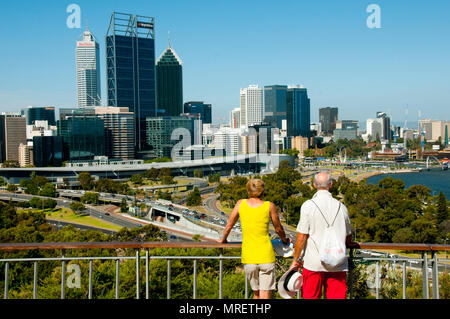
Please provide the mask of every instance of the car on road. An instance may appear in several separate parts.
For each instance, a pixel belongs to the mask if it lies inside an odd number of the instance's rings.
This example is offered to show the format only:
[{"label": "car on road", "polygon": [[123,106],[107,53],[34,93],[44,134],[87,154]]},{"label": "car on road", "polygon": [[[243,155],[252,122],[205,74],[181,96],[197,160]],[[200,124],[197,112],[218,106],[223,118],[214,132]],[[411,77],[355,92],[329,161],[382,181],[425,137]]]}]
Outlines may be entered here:
[{"label": "car on road", "polygon": [[221,225],[224,225],[226,223],[225,220],[221,219],[220,222]]},{"label": "car on road", "polygon": [[105,214],[106,216],[110,216],[110,213],[106,212]]},{"label": "car on road", "polygon": [[217,221],[221,218],[218,217],[217,216],[213,217],[214,220]]},{"label": "car on road", "polygon": [[223,215],[224,217],[225,214],[222,210],[221,215]]},{"label": "car on road", "polygon": [[203,212],[200,216],[201,219],[203,219],[207,217],[208,216],[204,213]]},{"label": "car on road", "polygon": [[142,224],[138,223],[140,224],[137,224],[137,227],[142,227]]}]

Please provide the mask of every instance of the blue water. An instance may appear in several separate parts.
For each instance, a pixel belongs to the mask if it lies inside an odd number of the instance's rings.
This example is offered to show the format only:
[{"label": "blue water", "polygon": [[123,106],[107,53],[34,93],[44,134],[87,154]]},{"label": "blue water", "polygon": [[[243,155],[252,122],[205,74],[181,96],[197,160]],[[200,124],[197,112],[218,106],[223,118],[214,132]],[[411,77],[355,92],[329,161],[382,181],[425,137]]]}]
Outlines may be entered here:
[{"label": "blue water", "polygon": [[368,178],[367,181],[368,183],[377,184],[379,180],[384,178],[390,176],[394,178],[403,180],[406,184],[405,189],[413,185],[423,185],[431,189],[431,195],[437,195],[441,191],[444,193],[448,200],[450,199],[450,169],[445,171],[438,169],[431,169],[430,171],[424,170],[420,172],[409,173],[389,174],[378,175]]}]

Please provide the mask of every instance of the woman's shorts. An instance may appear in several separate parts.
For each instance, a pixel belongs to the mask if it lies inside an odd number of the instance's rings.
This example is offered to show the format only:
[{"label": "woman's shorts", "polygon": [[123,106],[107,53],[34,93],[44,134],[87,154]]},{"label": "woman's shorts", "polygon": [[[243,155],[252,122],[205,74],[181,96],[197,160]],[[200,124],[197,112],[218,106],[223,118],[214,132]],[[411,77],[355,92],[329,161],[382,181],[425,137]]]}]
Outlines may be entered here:
[{"label": "woman's shorts", "polygon": [[263,264],[244,264],[244,269],[246,273],[247,278],[250,282],[252,290],[275,290],[276,286],[275,263],[267,263]]}]

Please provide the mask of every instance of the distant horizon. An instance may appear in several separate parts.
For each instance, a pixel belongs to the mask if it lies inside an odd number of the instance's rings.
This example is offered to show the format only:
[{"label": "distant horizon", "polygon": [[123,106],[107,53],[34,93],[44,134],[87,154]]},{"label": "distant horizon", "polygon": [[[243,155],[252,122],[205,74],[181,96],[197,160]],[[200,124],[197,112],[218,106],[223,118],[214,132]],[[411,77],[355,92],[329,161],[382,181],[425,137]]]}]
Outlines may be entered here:
[{"label": "distant horizon", "polygon": [[[101,97],[106,103],[105,38],[111,12],[124,12],[155,17],[155,60],[167,46],[169,29],[171,45],[183,61],[183,101],[198,100],[212,105],[213,123],[228,123],[231,109],[239,107],[239,89],[257,83],[260,87],[277,84],[284,85],[297,84],[304,85],[311,100],[311,122],[318,122],[318,109],[324,107],[339,107],[339,119],[357,120],[364,123],[367,118],[374,118],[377,111],[384,111],[390,116],[392,122],[413,123],[422,118],[450,120],[450,59],[450,43],[445,40],[450,32],[450,23],[446,15],[450,10],[450,4],[435,0],[430,2],[377,0],[377,4],[381,9],[381,28],[369,28],[366,21],[370,15],[366,10],[369,2],[342,1],[338,3],[328,0],[322,2],[285,0],[280,3],[251,0],[240,2],[233,0],[223,3],[200,0],[194,3],[178,0],[168,3],[159,1],[150,3],[136,0],[94,1],[81,0],[76,3],[81,9],[81,28],[67,28],[66,21],[70,14],[66,12],[68,4],[48,1],[31,2],[25,1],[1,2],[0,9],[8,13],[1,22],[9,32],[8,44],[0,53],[0,111],[13,112],[28,106],[53,106],[57,108],[77,108],[75,62],[75,46],[86,26],[86,21],[100,45]],[[16,21],[34,21],[38,23],[34,28]]]}]

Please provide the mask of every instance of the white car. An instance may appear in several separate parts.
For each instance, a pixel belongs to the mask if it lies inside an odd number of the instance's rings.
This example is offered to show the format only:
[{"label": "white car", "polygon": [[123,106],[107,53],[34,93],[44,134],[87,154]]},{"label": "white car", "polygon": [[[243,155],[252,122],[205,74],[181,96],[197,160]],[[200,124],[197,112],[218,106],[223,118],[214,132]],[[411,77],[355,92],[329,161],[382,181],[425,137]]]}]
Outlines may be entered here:
[{"label": "white car", "polygon": [[217,217],[212,218],[216,221],[217,221],[221,218]]}]

